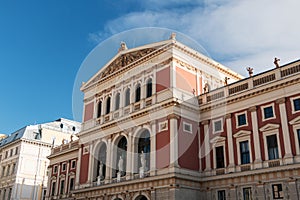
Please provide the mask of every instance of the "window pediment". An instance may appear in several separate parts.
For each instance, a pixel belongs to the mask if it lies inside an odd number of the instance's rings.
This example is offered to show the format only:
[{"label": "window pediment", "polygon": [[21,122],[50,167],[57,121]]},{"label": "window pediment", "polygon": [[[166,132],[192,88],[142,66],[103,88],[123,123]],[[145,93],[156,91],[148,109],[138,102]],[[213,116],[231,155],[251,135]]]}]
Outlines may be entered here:
[{"label": "window pediment", "polygon": [[210,140],[210,143],[213,143],[211,144],[215,143],[222,142],[226,140],[226,137],[221,136],[217,136]]},{"label": "window pediment", "polygon": [[297,117],[289,122],[290,125],[300,124],[300,116],[298,117]]},{"label": "window pediment", "polygon": [[260,127],[259,131],[264,132],[276,129],[277,129],[281,126],[278,124],[269,124],[271,123],[267,124],[261,128]]},{"label": "window pediment", "polygon": [[251,131],[241,130],[239,131],[232,136],[235,138],[236,138],[250,135],[251,133]]}]

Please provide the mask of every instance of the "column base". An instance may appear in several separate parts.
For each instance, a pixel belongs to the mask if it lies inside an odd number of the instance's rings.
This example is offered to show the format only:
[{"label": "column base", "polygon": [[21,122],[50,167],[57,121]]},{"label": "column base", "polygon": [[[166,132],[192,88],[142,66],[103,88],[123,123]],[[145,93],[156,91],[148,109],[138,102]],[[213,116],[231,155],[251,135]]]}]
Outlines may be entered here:
[{"label": "column base", "polygon": [[293,164],[294,162],[293,155],[291,154],[286,154],[284,157],[284,164]]},{"label": "column base", "polygon": [[229,164],[227,168],[228,173],[232,173],[235,172],[235,165],[233,164]]},{"label": "column base", "polygon": [[253,168],[254,169],[259,169],[263,167],[263,164],[261,159],[257,159],[254,161]]}]

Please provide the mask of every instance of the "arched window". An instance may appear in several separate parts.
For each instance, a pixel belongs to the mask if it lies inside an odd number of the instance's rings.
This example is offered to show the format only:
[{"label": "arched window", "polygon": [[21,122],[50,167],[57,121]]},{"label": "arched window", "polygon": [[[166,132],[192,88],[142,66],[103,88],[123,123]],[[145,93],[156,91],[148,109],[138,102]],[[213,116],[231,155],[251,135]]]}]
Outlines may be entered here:
[{"label": "arched window", "polygon": [[136,102],[140,101],[141,97],[141,88],[140,84],[137,84],[135,94],[135,102]]},{"label": "arched window", "polygon": [[153,96],[152,95],[152,79],[150,79],[147,81],[146,90],[146,98]]},{"label": "arched window", "polygon": [[115,97],[115,110],[118,110],[120,107],[120,93],[117,93]]},{"label": "arched window", "polygon": [[128,106],[130,103],[130,90],[128,87],[125,92],[125,106]]},{"label": "arched window", "polygon": [[97,111],[97,118],[99,118],[100,117],[102,113],[101,114],[102,108],[102,101],[99,101]]},{"label": "arched window", "polygon": [[134,200],[147,200],[147,199],[144,195],[140,195]]},{"label": "arched window", "polygon": [[146,162],[145,163],[145,171],[148,171],[150,168],[150,134],[148,130],[144,130],[141,134],[138,141],[138,153],[139,157],[138,162],[138,169],[142,166],[141,159],[142,153]]},{"label": "arched window", "polygon": [[110,113],[110,111],[111,99],[109,96],[106,101],[106,114]]},{"label": "arched window", "polygon": [[[116,164],[114,177],[116,177],[118,172],[121,171],[121,176],[125,176],[126,174],[126,170],[127,152],[127,140],[125,136],[121,136],[123,137],[119,140],[117,147],[116,161]],[[119,168],[122,167],[122,169]],[[120,161],[121,160],[123,161]],[[121,163],[123,164],[120,164]]]},{"label": "arched window", "polygon": [[94,171],[95,169],[94,176],[94,181],[97,181],[98,177],[99,177],[101,181],[104,180],[106,173],[106,144],[104,143],[100,143],[100,149],[98,145],[98,149],[100,150],[96,150],[96,154],[94,164],[95,162],[95,164]]}]

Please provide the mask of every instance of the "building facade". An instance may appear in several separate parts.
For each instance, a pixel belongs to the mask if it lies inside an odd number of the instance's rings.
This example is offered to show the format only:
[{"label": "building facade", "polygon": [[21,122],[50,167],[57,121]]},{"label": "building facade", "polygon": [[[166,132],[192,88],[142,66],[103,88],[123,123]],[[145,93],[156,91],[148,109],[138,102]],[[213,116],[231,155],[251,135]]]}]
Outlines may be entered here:
[{"label": "building facade", "polygon": [[52,148],[68,141],[71,135],[79,132],[81,128],[80,123],[65,119],[60,119],[55,121],[47,123],[27,126],[13,133],[0,141],[0,199],[6,200],[7,199],[34,199],[36,200],[45,198],[48,177],[47,172],[49,161],[46,157],[50,155]]},{"label": "building facade", "polygon": [[[135,200],[168,199],[299,199],[300,156],[300,94],[298,90],[300,78],[300,61],[296,61],[247,78],[243,77],[211,59],[177,41],[174,35],[168,40],[131,49],[129,50],[123,42],[117,55],[86,83],[81,88],[84,94],[84,106],[82,130],[78,135],[79,139],[77,146],[62,147],[51,155],[56,160],[50,168],[48,189],[50,185],[57,188],[54,193],[48,192],[47,199],[59,199],[63,197],[71,199]],[[76,187],[72,190],[63,182],[64,187],[57,186],[58,175],[53,170],[55,166],[71,162],[76,159],[76,168],[73,172]],[[67,180],[67,175],[60,175],[59,180]],[[77,157],[73,154],[77,150]]]}]

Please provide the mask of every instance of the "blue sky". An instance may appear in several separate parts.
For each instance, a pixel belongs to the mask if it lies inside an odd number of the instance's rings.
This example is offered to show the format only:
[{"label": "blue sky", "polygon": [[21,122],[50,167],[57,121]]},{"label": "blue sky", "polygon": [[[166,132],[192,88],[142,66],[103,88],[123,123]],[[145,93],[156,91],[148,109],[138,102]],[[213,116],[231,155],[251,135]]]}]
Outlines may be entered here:
[{"label": "blue sky", "polygon": [[[77,73],[82,63],[93,49],[100,43],[114,35],[133,28],[146,27],[159,27],[172,29],[181,32],[194,39],[204,47],[211,57],[246,76],[245,67],[250,66],[254,68],[254,74],[273,67],[272,61],[275,56],[280,57],[283,64],[299,58],[300,28],[298,20],[300,16],[298,10],[300,3],[296,0],[277,1],[267,0],[255,0],[251,1],[235,0],[172,0],[168,1],[154,0],[143,1],[125,0],[121,1],[97,0],[61,0],[41,1],[25,0],[27,1],[1,0],[0,5],[0,79],[1,83],[0,114],[0,133],[8,134],[28,124],[41,123],[53,120],[61,117],[73,119],[72,102],[73,88]],[[153,33],[153,38],[157,36],[157,40],[167,39]]]}]

